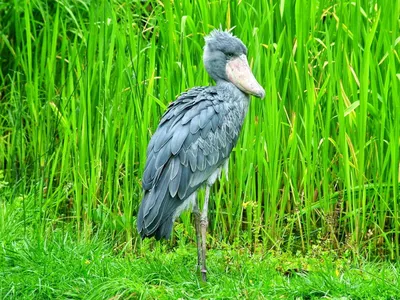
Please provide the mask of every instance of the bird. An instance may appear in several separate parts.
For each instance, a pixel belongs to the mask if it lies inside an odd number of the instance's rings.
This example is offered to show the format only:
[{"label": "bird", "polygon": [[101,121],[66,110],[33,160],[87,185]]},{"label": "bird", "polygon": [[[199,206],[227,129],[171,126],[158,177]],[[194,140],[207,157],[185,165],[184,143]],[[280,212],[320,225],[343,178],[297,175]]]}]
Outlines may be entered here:
[{"label": "bird", "polygon": [[[196,234],[198,263],[197,267],[203,281],[207,281],[206,254],[206,235],[208,223],[208,209],[210,194],[210,188],[224,171],[227,178],[229,155],[236,144],[249,106],[250,95],[263,99],[266,92],[255,78],[249,66],[247,58],[247,48],[243,42],[230,31],[215,28],[205,38],[203,61],[206,70],[217,85],[195,87],[183,93],[169,105],[148,145],[146,162],[142,179],[143,196],[137,218],[137,229],[142,238],[169,239],[173,228],[173,223],[184,210],[193,209]],[[204,205],[201,212],[197,200],[198,189],[205,187]]]}]

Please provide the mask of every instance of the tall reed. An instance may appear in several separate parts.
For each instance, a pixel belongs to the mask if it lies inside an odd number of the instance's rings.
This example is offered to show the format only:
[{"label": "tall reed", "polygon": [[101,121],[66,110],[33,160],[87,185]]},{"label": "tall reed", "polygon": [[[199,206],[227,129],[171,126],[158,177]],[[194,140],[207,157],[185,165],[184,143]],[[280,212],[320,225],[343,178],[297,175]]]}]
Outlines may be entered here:
[{"label": "tall reed", "polygon": [[[264,101],[253,99],[238,145],[231,155],[229,181],[224,180],[213,189],[210,216],[213,241],[234,241],[257,248],[284,250],[310,250],[314,244],[368,256],[378,255],[399,258],[400,108],[399,1],[342,1],[334,4],[330,1],[153,1],[143,2],[115,0],[88,3],[84,1],[16,1],[3,5],[4,16],[1,20],[0,167],[13,192],[0,196],[5,203],[20,201],[25,214],[25,227],[32,223],[38,239],[67,224],[73,224],[80,239],[87,240],[98,232],[106,232],[129,249],[137,247],[139,239],[135,229],[135,218],[141,197],[141,177],[145,162],[147,144],[169,102],[182,92],[194,86],[212,84],[202,65],[203,37],[215,27],[232,28],[248,47],[251,67],[268,94]],[[195,239],[189,216],[187,212],[174,228],[182,243]]]}]

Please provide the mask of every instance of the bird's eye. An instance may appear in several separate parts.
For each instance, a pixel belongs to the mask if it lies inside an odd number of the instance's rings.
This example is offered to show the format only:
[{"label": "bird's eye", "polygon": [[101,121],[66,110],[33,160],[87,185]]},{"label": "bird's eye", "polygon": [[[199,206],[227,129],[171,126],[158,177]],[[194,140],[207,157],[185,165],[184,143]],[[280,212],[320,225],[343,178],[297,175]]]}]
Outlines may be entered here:
[{"label": "bird's eye", "polygon": [[234,53],[227,53],[225,54],[227,59],[229,60],[233,58],[234,57]]}]

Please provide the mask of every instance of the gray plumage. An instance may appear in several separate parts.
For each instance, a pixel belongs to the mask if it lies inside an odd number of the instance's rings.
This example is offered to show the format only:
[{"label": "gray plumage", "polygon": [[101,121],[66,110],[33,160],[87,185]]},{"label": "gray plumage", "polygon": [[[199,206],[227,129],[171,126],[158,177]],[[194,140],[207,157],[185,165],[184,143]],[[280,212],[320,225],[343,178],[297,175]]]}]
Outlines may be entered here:
[{"label": "gray plumage", "polygon": [[142,181],[144,193],[137,220],[137,226],[142,238],[154,236],[158,239],[170,237],[174,220],[180,212],[182,207],[187,207],[186,202],[192,201],[197,190],[206,183],[211,184],[210,177],[214,177],[228,159],[231,152],[237,141],[248,108],[249,96],[229,81],[226,71],[226,64],[230,59],[247,53],[247,49],[241,41],[229,33],[215,30],[206,39],[206,44],[204,54],[204,64],[209,74],[217,82],[217,86],[197,87],[181,94],[168,108],[164,114],[156,131],[152,137],[147,150],[147,159]]}]

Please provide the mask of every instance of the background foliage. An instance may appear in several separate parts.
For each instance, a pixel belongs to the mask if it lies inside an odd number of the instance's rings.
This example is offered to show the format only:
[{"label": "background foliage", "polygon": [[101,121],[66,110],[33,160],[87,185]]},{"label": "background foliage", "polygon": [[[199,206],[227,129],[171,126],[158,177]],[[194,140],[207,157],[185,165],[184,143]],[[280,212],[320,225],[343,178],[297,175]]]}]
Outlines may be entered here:
[{"label": "background foliage", "polygon": [[[379,256],[394,259],[400,257],[400,174],[400,56],[400,1],[347,1],[302,0],[296,1],[127,1],[41,0],[0,2],[0,206],[0,236],[15,229],[16,211],[20,212],[17,220],[25,234],[44,239],[56,230],[75,231],[81,240],[90,240],[99,232],[108,234],[120,250],[141,249],[134,219],[141,199],[141,178],[145,161],[147,144],[169,102],[183,91],[194,86],[212,84],[202,65],[203,37],[216,27],[232,28],[249,48],[249,61],[256,76],[268,95],[263,101],[253,99],[238,145],[231,156],[229,180],[216,185],[211,195],[210,228],[212,243],[227,242],[280,251],[309,250],[315,245],[369,258]],[[188,212],[176,226],[171,244],[191,242],[195,237]]]}]

